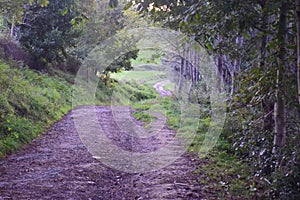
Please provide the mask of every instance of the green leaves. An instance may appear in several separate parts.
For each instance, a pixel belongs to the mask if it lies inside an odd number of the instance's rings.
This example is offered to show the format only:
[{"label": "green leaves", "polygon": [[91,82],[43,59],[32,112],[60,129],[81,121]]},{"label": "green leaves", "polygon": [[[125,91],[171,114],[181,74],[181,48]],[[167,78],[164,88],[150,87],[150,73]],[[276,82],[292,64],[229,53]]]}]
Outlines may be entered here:
[{"label": "green leaves", "polygon": [[80,30],[76,26],[82,25],[84,17],[80,13],[78,9],[77,10],[76,0],[61,0],[59,1],[51,0],[46,8],[31,6],[26,11],[26,17],[24,20],[25,25],[20,26],[20,35],[19,40],[22,46],[26,48],[33,57],[36,63],[35,63],[39,68],[48,63],[61,62],[68,56],[67,49],[75,46],[77,37],[80,36]]},{"label": "green leaves", "polygon": [[6,18],[7,18],[10,20],[14,19],[16,22],[21,23],[24,16],[24,10],[27,4],[28,5],[33,6],[34,4],[38,5],[43,8],[47,6],[49,4],[49,0],[1,0],[0,3],[1,8],[0,13],[1,14]]}]

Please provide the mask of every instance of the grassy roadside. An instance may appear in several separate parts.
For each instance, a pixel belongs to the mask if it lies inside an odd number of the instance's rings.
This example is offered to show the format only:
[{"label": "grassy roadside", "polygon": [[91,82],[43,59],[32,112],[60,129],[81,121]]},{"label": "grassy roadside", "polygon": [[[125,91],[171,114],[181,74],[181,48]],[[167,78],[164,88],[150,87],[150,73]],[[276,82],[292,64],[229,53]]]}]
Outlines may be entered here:
[{"label": "grassy roadside", "polygon": [[127,71],[120,73],[112,74],[112,76],[111,77],[119,81],[133,82],[137,82],[140,84],[144,84],[151,85],[155,84],[158,80],[165,80],[167,77],[165,73],[160,71],[155,71],[151,70],[153,71]]},{"label": "grassy roadside", "polygon": [[43,130],[66,114],[71,108],[71,86],[66,82],[44,75],[40,75],[33,71],[28,69],[13,69],[4,63],[0,63],[0,114],[0,156],[10,153],[21,147],[23,144],[27,143],[39,135]]},{"label": "grassy roadside", "polygon": [[[4,156],[13,152],[20,148],[24,144],[28,143],[38,136],[50,126],[61,118],[71,110],[72,106],[72,98],[75,90],[80,96],[87,96],[86,91],[81,88],[75,88],[72,82],[75,79],[74,75],[66,74],[62,72],[54,72],[61,74],[52,76],[41,74],[29,69],[12,68],[8,65],[2,62],[0,64],[0,157]],[[98,104],[104,104],[109,98],[109,91],[102,89],[100,83],[96,92],[96,97],[100,97],[96,101],[91,103]],[[84,99],[78,104],[92,104]],[[68,78],[71,82],[67,82],[65,76],[68,76]]]}]

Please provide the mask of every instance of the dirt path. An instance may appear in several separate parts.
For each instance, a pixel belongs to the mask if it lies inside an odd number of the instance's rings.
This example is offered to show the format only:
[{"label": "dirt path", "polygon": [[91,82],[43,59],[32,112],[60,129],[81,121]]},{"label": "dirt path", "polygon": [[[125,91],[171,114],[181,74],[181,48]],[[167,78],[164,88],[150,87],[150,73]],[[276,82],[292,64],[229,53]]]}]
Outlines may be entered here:
[{"label": "dirt path", "polygon": [[173,94],[169,91],[164,89],[163,86],[169,83],[171,81],[167,80],[165,80],[160,82],[159,82],[154,85],[154,87],[161,96],[170,96]]},{"label": "dirt path", "polygon": [[[111,200],[125,199],[127,200],[156,199],[212,199],[213,194],[209,194],[209,189],[199,183],[202,177],[194,173],[203,163],[196,158],[196,156],[186,153],[170,165],[166,167],[152,172],[138,173],[127,173],[110,168],[106,166],[92,156],[83,144],[75,127],[73,119],[76,114],[89,115],[90,110],[96,107],[86,106],[74,110],[67,115],[61,120],[55,124],[46,132],[33,142],[14,154],[0,160],[0,199],[83,199],[92,200],[96,199]],[[162,146],[161,140],[171,141],[175,133],[164,126],[162,133],[159,137],[151,137],[143,139],[138,139],[123,133],[114,120],[114,116],[110,107],[106,106],[98,106],[96,110],[100,126],[107,128],[108,138],[121,148],[128,151],[141,152],[145,152],[154,151]],[[137,124],[141,123],[136,121]]]}]

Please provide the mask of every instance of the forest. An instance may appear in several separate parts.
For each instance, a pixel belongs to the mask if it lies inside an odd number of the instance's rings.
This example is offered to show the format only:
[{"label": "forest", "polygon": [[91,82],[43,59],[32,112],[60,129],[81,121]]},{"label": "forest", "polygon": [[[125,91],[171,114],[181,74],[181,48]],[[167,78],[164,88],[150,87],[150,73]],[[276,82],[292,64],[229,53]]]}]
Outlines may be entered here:
[{"label": "forest", "polygon": [[300,0],[80,0],[0,0],[0,199],[195,199],[300,199]]}]

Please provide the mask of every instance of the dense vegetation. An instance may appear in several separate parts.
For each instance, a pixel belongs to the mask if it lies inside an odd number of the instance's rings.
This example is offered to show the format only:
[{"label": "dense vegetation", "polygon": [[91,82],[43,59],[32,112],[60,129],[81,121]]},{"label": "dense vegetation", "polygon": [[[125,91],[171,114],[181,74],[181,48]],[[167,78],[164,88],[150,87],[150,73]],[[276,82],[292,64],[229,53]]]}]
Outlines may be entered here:
[{"label": "dense vegetation", "polygon": [[[243,192],[267,189],[264,194],[259,192],[255,194],[271,198],[298,199],[300,194],[299,179],[300,150],[299,141],[299,104],[297,84],[300,77],[299,72],[299,47],[299,25],[299,1],[282,0],[278,1],[241,1],[237,0],[229,1],[164,1],[158,0],[153,2],[147,1],[135,1],[134,7],[144,16],[149,16],[155,21],[163,22],[166,27],[181,31],[190,36],[213,56],[215,61],[216,75],[220,83],[224,83],[226,92],[228,96],[229,113],[222,137],[228,144],[225,149],[227,155],[232,155],[251,166],[248,179],[251,183],[245,185],[248,189]],[[186,63],[191,50],[185,49],[187,55],[181,58],[182,64],[178,67],[185,77],[185,71],[195,66]],[[225,189],[228,183],[223,181]],[[218,89],[222,89],[220,84]]]}]

